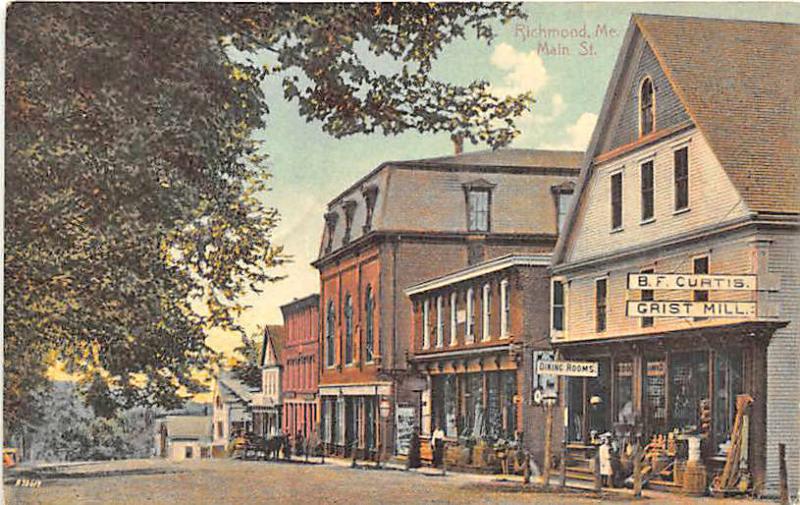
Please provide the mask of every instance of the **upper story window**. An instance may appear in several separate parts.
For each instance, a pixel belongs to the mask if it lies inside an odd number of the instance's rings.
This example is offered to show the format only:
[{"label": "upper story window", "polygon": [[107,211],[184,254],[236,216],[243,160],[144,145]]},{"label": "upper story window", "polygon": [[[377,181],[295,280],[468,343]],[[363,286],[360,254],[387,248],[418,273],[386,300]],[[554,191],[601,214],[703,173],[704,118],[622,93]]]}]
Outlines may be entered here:
[{"label": "upper story window", "polygon": [[652,81],[648,76],[641,83],[639,96],[640,136],[646,135],[652,132],[655,127],[655,102],[654,89]]},{"label": "upper story window", "polygon": [[435,344],[437,348],[442,347],[444,343],[444,316],[443,297],[439,295],[436,299],[436,344]]},{"label": "upper story window", "polygon": [[554,280],[552,284],[552,328],[556,331],[563,331],[565,327],[565,300],[564,285],[562,281]]},{"label": "upper story window", "polygon": [[473,190],[469,192],[469,231],[489,231],[489,208],[490,192],[483,190]]},{"label": "upper story window", "polygon": [[562,183],[551,187],[551,191],[554,195],[556,207],[556,214],[557,230],[560,234],[563,228],[574,192],[575,183],[572,181],[566,181]]},{"label": "upper story window", "polygon": [[344,212],[345,216],[345,229],[342,241],[344,245],[345,244],[349,243],[351,236],[353,220],[357,204],[354,200],[348,200],[343,203]]},{"label": "upper story window", "polygon": [[654,185],[653,162],[654,161],[650,160],[641,165],[641,221],[647,221],[654,218]]},{"label": "upper story window", "polygon": [[475,333],[475,293],[473,288],[469,288],[467,291],[466,300],[466,318],[465,339],[465,343],[470,343],[474,342]]},{"label": "upper story window", "polygon": [[422,326],[423,324],[422,333],[422,349],[428,349],[430,345],[430,300],[426,298],[423,302],[423,317]]},{"label": "upper story window", "polygon": [[689,203],[689,185],[688,147],[684,147],[674,151],[674,175],[675,211],[688,209]]},{"label": "upper story window", "polygon": [[378,186],[374,185],[370,185],[363,188],[362,192],[365,202],[365,209],[366,213],[365,220],[363,227],[363,233],[366,233],[371,230],[374,210],[378,192]]},{"label": "upper story window", "polygon": [[331,252],[333,245],[334,236],[337,222],[339,217],[338,213],[332,211],[325,214],[326,231],[327,237],[325,248],[325,253]]},{"label": "upper story window", "polygon": [[622,229],[623,204],[622,185],[622,172],[617,172],[611,176],[611,186],[610,190],[611,194],[611,206],[612,230]]},{"label": "upper story window", "polygon": [[335,335],[335,307],[333,301],[329,301],[327,306],[326,323],[326,337],[325,341],[326,347],[326,362],[327,366],[333,366],[335,363],[335,341],[334,343]]},{"label": "upper story window", "polygon": [[607,278],[597,279],[595,285],[595,309],[596,331],[599,332],[604,332],[607,327]]},{"label": "upper story window", "polygon": [[490,230],[491,222],[491,201],[492,191],[495,185],[483,179],[474,181],[463,185],[465,191],[467,208],[467,225],[468,231],[487,232]]},{"label": "upper story window", "polygon": [[482,340],[487,340],[490,338],[491,326],[491,287],[488,283],[483,286],[482,293]]},{"label": "upper story window", "polygon": [[457,327],[458,323],[457,308],[457,299],[458,295],[455,291],[450,294],[450,345],[453,346],[457,344]]},{"label": "upper story window", "polygon": [[374,296],[371,285],[368,285],[366,290],[365,305],[365,334],[365,360],[369,362],[373,361],[374,355]]},{"label": "upper story window", "polygon": [[500,337],[505,338],[509,336],[510,306],[510,301],[509,282],[505,278],[500,284],[501,311],[500,328]]},{"label": "upper story window", "polygon": [[354,355],[353,340],[353,307],[351,294],[347,293],[345,300],[344,312],[345,322],[345,364],[352,364]]}]

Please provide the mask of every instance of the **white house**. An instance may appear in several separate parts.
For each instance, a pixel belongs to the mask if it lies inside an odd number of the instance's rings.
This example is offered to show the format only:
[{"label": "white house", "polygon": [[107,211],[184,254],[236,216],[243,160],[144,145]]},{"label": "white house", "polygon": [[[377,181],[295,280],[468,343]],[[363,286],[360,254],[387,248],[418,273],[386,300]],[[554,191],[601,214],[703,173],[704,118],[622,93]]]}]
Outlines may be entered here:
[{"label": "white house", "polygon": [[262,378],[261,391],[253,395],[252,404],[254,430],[257,434],[269,436],[276,435],[281,432],[281,410],[282,406],[281,383],[281,372],[282,368],[280,358],[283,341],[283,327],[266,327],[260,355],[259,365],[262,371]]},{"label": "white house", "polygon": [[220,370],[216,379],[213,392],[213,408],[212,412],[213,436],[212,453],[215,458],[224,455],[225,448],[235,432],[239,430],[253,431],[253,417],[250,409],[253,393],[245,383],[236,378],[232,372],[227,370]]},{"label": "white house", "polygon": [[212,439],[211,422],[211,417],[207,416],[181,415],[169,415],[157,421],[156,432],[158,455],[175,461],[206,458],[210,457],[210,448]]}]

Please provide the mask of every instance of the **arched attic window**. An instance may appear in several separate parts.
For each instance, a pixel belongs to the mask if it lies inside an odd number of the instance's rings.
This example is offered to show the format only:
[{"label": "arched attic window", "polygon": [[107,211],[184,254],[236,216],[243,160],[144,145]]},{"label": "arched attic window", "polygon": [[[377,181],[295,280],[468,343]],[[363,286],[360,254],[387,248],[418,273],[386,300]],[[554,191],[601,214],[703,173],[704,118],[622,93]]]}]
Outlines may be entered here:
[{"label": "arched attic window", "polygon": [[652,132],[655,126],[655,106],[654,87],[650,77],[645,77],[641,83],[639,91],[639,107],[640,129],[640,136],[646,135]]}]

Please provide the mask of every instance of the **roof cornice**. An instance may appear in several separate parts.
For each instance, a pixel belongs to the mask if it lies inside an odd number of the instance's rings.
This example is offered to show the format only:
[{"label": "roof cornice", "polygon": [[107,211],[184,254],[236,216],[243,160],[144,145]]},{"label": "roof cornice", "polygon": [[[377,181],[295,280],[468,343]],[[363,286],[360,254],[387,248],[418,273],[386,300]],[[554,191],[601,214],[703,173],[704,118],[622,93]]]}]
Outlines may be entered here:
[{"label": "roof cornice", "polygon": [[354,252],[359,251],[385,240],[394,239],[409,239],[421,241],[465,241],[472,237],[482,237],[487,243],[518,242],[549,244],[554,244],[557,239],[557,234],[545,233],[489,233],[463,232],[444,232],[413,230],[373,230],[349,243],[345,246],[335,250],[330,253],[311,262],[312,267],[319,269],[330,263],[338,260]]},{"label": "roof cornice", "polygon": [[773,215],[752,214],[720,223],[716,223],[677,235],[616,251],[611,253],[593,257],[570,263],[554,264],[551,269],[552,274],[557,275],[595,268],[608,263],[615,263],[653,252],[682,247],[690,243],[755,227],[757,229],[797,229],[800,224],[800,216],[795,214]]},{"label": "roof cornice", "polygon": [[552,255],[548,253],[535,255],[509,255],[496,258],[419,283],[406,288],[404,292],[408,297],[479,277],[495,272],[518,266],[536,266],[549,267]]}]

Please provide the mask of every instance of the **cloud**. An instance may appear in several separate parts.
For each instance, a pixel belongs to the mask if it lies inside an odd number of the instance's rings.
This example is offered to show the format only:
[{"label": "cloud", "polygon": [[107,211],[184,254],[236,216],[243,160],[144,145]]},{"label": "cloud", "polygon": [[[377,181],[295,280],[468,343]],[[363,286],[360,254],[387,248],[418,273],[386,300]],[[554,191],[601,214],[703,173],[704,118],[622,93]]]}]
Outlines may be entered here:
[{"label": "cloud", "polygon": [[501,43],[494,50],[490,59],[491,64],[502,70],[507,71],[500,85],[492,87],[492,91],[499,96],[515,95],[529,91],[535,93],[542,89],[547,83],[549,78],[542,59],[535,50],[525,54],[517,50],[512,46],[506,43]]},{"label": "cloud", "polygon": [[564,139],[555,143],[542,145],[541,148],[545,149],[568,150],[585,150],[591,138],[598,117],[595,113],[583,112],[575,122],[565,128],[566,135]]}]

